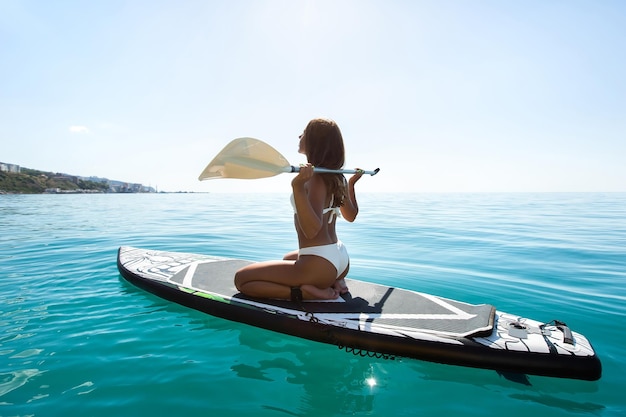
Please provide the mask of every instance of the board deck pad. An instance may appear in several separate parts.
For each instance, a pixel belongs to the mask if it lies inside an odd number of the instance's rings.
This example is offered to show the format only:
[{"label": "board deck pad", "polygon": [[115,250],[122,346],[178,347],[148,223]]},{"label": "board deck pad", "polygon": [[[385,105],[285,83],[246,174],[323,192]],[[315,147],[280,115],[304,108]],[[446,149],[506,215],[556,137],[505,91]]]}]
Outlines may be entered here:
[{"label": "board deck pad", "polygon": [[391,326],[453,336],[483,336],[491,333],[494,325],[495,308],[489,304],[474,305],[421,293],[360,281],[345,279],[350,291],[335,302],[319,301],[306,301],[299,303],[283,300],[265,299],[261,300],[248,297],[238,292],[234,285],[234,276],[237,270],[252,262],[241,260],[205,260],[193,262],[173,275],[169,281],[186,287],[243,300],[253,300],[271,306],[306,311],[317,315],[322,314],[327,318],[366,321],[378,325]]}]

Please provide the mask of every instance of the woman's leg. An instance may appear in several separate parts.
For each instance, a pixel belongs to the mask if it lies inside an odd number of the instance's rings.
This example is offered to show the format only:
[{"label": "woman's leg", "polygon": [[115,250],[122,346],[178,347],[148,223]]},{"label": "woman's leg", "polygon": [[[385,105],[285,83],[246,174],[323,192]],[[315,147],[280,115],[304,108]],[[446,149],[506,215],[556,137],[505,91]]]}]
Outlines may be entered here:
[{"label": "woman's leg", "polygon": [[298,250],[294,250],[284,255],[283,260],[292,260],[294,261],[298,259],[299,252]]},{"label": "woman's leg", "polygon": [[328,299],[336,298],[336,291],[331,288],[335,280],[336,271],[333,265],[323,258],[316,256],[306,256],[299,256],[298,261],[273,261],[261,262],[249,265],[239,270],[235,275],[235,284],[238,290],[245,294],[253,297],[290,299],[292,287],[301,287],[304,299],[315,299],[319,298]]},{"label": "woman's leg", "polygon": [[348,292],[349,292],[349,290],[345,282],[345,278],[347,275],[349,271],[350,266],[348,262],[348,265],[342,274],[337,278],[333,284],[332,288],[339,294],[344,294]]}]

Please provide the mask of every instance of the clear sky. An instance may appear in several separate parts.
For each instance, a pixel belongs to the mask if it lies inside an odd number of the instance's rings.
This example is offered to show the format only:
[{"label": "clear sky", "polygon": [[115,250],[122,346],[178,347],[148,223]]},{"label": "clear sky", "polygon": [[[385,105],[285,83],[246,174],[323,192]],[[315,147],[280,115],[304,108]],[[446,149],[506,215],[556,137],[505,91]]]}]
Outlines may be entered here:
[{"label": "clear sky", "polygon": [[92,0],[0,0],[0,161],[36,169],[143,183],[165,191],[288,191],[291,173],[264,180],[196,180],[208,162],[233,138],[244,136],[260,138],[276,148],[294,165],[304,161],[297,152],[298,136],[310,118],[325,116],[336,120],[344,134],[348,167],[381,168],[380,175],[360,181],[359,190],[377,192],[626,191],[626,1],[591,0],[474,1],[470,0],[393,1],[349,0]]}]

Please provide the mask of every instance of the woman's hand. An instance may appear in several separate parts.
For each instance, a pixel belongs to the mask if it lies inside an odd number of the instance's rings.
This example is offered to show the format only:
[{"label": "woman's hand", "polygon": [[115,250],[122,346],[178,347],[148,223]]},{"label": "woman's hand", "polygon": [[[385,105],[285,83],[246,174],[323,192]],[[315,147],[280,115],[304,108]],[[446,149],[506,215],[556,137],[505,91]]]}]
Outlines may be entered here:
[{"label": "woman's hand", "polygon": [[301,164],[299,172],[296,176],[292,181],[292,187],[300,187],[304,186],[304,184],[310,180],[314,173],[314,166],[310,163],[305,164]]},{"label": "woman's hand", "polygon": [[356,168],[356,173],[350,177],[349,182],[349,183],[353,188],[354,186],[354,184],[363,176],[364,172],[365,171],[359,168]]}]

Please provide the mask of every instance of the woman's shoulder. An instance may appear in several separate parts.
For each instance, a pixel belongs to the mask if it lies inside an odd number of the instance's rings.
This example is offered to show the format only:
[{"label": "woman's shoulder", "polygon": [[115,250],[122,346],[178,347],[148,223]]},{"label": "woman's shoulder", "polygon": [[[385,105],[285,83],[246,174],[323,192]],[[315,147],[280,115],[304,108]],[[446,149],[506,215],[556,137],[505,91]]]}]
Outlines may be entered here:
[{"label": "woman's shoulder", "polygon": [[323,174],[322,174],[317,173],[312,176],[310,181],[309,182],[310,187],[319,187],[326,188],[326,184],[323,177]]},{"label": "woman's shoulder", "polygon": [[322,176],[316,173],[307,184],[308,186],[308,194],[314,196],[312,195],[322,198],[326,197],[327,191],[327,186]]}]

